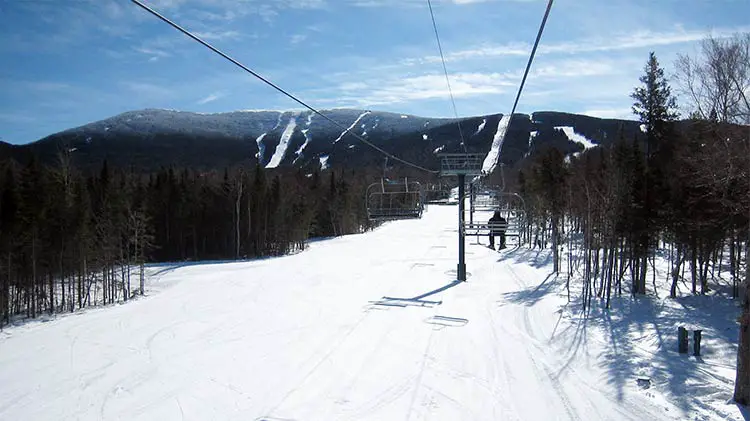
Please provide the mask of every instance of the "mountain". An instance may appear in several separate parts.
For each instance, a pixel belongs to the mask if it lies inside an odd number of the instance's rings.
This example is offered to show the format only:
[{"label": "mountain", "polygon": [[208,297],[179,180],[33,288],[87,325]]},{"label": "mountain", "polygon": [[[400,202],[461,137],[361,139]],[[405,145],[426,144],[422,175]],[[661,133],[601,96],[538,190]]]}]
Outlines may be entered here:
[{"label": "mountain", "polygon": [[[10,145],[0,142],[0,157],[13,158],[22,161],[35,154],[42,162],[54,162],[61,151],[69,152],[74,164],[83,169],[97,169],[105,159],[113,166],[148,171],[171,165],[208,169],[221,168],[243,162],[258,162],[266,168],[291,167],[311,169],[316,167],[382,165],[383,155],[346,133],[347,129],[390,153],[424,167],[438,168],[438,152],[462,152],[461,139],[463,134],[466,152],[489,153],[501,127],[502,113],[458,119],[422,117],[411,115],[353,109],[337,109],[320,111],[338,125],[308,111],[244,111],[210,114],[154,109],[145,109],[126,113],[54,134],[27,145]],[[511,164],[546,146],[554,145],[566,153],[574,153],[596,145],[609,143],[621,135],[631,139],[639,133],[639,123],[634,121],[601,119],[582,115],[545,111],[514,115],[502,147],[501,162]]]}]

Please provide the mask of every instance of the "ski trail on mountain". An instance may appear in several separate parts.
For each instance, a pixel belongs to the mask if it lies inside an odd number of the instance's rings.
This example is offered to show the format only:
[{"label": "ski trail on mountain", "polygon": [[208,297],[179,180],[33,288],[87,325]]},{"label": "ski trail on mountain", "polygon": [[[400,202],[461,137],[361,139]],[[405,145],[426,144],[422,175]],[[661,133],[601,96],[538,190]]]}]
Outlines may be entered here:
[{"label": "ski trail on mountain", "polygon": [[289,122],[286,127],[277,146],[273,155],[268,163],[265,168],[276,168],[280,164],[284,157],[290,140],[293,134],[297,124],[296,121],[297,115],[293,114],[290,118]]},{"label": "ski trail on mountain", "polygon": [[339,141],[349,132],[354,129],[361,119],[367,115],[370,114],[370,111],[366,111],[361,114],[360,116],[344,131],[334,140],[333,144],[335,144]]}]

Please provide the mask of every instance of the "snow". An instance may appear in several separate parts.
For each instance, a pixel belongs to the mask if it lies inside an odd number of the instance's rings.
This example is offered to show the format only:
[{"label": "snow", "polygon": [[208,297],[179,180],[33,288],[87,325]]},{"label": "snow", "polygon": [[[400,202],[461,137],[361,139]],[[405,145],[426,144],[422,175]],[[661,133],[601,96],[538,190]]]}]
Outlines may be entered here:
[{"label": "snow", "polygon": [[423,141],[424,139],[425,141],[429,139],[429,136],[426,134],[422,134]]},{"label": "snow", "polygon": [[639,127],[642,133],[647,133],[647,126],[645,124],[641,124]]},{"label": "snow", "polygon": [[485,127],[486,125],[487,119],[485,118],[479,125],[476,131],[473,136],[475,136],[479,134]]},{"label": "snow", "polygon": [[302,132],[302,133],[305,138],[305,142],[295,151],[296,158],[294,160],[293,164],[297,164],[295,163],[302,157],[302,153],[305,148],[310,142],[311,140],[311,136],[309,136],[309,129],[304,129],[300,131]]},{"label": "snow", "polygon": [[439,147],[434,149],[433,153],[436,154],[437,154],[443,150],[444,150],[445,146],[446,145],[443,145]]},{"label": "snow", "polygon": [[328,163],[329,157],[329,155],[323,155],[325,156],[320,156],[319,159],[320,165],[323,170],[328,168],[329,167]]},{"label": "snow", "polygon": [[524,157],[526,157],[531,153],[534,142],[538,134],[538,131],[530,131],[530,133],[528,143],[527,151],[524,155]]},{"label": "snow", "polygon": [[337,139],[334,140],[333,144],[335,144],[339,141],[351,130],[357,125],[362,118],[371,113],[369,112],[371,111],[366,111],[359,115],[359,116],[348,128],[339,135]]},{"label": "snow", "polygon": [[493,138],[493,142],[490,151],[485,158],[482,168],[482,173],[488,174],[493,172],[498,162],[500,153],[510,121],[510,115],[504,115],[499,122],[497,130]]},{"label": "snow", "polygon": [[265,168],[276,168],[280,164],[283,159],[285,154],[291,137],[296,127],[296,114],[293,114],[288,123],[274,152],[274,153]]},{"label": "snow", "polygon": [[[0,419],[59,420],[171,420],[176,419],[265,420],[626,420],[743,419],[737,407],[729,404],[737,329],[735,304],[722,297],[685,297],[677,300],[623,297],[615,300],[611,312],[601,310],[596,300],[587,320],[580,313],[580,282],[573,282],[570,304],[565,297],[565,276],[552,275],[549,251],[510,248],[499,253],[466,239],[468,283],[456,283],[456,206],[432,206],[422,219],[388,223],[368,233],[310,242],[308,250],[294,255],[239,262],[178,263],[149,266],[147,296],[125,304],[8,328],[0,333]],[[704,328],[704,357],[678,356],[674,336],[677,323]],[[651,388],[639,389],[637,378],[650,377]],[[489,213],[476,213],[476,220],[487,220]]]},{"label": "snow", "polygon": [[598,146],[598,145],[584,136],[579,134],[575,132],[573,127],[569,126],[556,126],[555,129],[561,129],[570,140],[574,142],[582,145],[585,149],[589,149]]},{"label": "snow", "polygon": [[264,133],[262,134],[256,138],[256,142],[259,151],[257,156],[260,163],[261,162],[262,162],[264,158],[265,148],[265,144],[262,142],[265,137],[268,133]]},{"label": "snow", "polygon": [[402,119],[405,119],[409,117],[406,115],[400,115],[401,120]]},{"label": "snow", "polygon": [[307,146],[311,141],[311,135],[309,135],[310,127],[314,113],[309,113],[306,123],[307,128],[300,130],[305,138],[305,142],[295,151],[296,157],[293,163],[294,164],[302,157],[302,153]]}]

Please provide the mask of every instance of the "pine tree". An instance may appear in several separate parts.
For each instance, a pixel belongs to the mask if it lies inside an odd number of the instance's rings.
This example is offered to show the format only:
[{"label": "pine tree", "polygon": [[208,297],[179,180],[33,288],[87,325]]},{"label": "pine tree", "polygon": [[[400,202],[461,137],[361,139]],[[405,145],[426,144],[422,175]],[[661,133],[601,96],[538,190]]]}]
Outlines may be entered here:
[{"label": "pine tree", "polygon": [[658,237],[653,233],[659,230],[659,213],[657,209],[661,208],[657,198],[665,196],[659,164],[669,159],[663,152],[669,150],[666,146],[672,132],[672,123],[677,119],[676,100],[671,94],[670,87],[654,53],[652,51],[644,68],[644,75],[639,78],[643,86],[636,87],[631,96],[635,101],[632,108],[633,113],[639,116],[641,122],[645,127],[646,136],[645,149],[645,173],[641,176],[644,183],[641,197],[642,217],[638,225],[643,225],[642,235],[638,236],[632,262],[635,276],[634,283],[634,293],[644,294],[648,258],[654,246],[654,240]]},{"label": "pine tree", "polygon": [[639,79],[643,86],[636,87],[631,96],[635,101],[632,107],[633,113],[637,115],[644,125],[647,138],[646,147],[646,156],[649,157],[654,152],[666,135],[669,123],[675,121],[678,117],[676,100],[671,93],[671,89],[664,74],[664,70],[660,67],[654,52],[650,52],[647,64],[644,68],[645,73]]}]

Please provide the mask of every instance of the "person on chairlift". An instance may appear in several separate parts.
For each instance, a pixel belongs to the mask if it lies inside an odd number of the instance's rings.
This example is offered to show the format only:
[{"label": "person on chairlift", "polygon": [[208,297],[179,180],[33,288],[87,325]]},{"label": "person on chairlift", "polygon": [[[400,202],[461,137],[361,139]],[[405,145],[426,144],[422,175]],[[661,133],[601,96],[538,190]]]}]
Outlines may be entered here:
[{"label": "person on chairlift", "polygon": [[503,218],[499,210],[494,212],[494,214],[489,220],[489,225],[498,225],[490,227],[489,240],[489,247],[495,250],[494,241],[494,236],[500,236],[500,240],[499,249],[503,249],[506,247],[505,234],[505,227],[507,226],[507,222],[505,218]]}]

